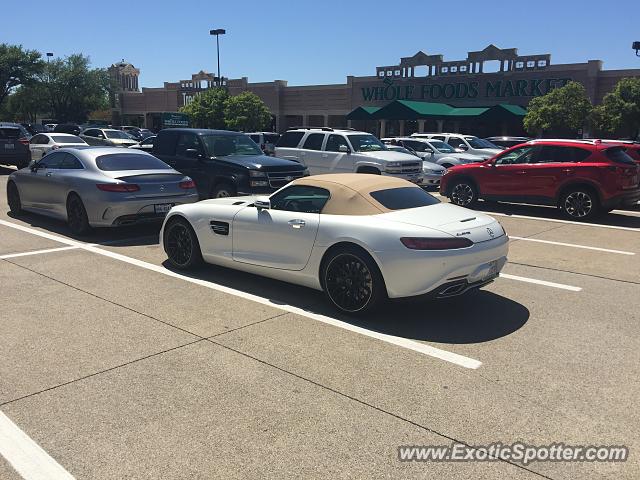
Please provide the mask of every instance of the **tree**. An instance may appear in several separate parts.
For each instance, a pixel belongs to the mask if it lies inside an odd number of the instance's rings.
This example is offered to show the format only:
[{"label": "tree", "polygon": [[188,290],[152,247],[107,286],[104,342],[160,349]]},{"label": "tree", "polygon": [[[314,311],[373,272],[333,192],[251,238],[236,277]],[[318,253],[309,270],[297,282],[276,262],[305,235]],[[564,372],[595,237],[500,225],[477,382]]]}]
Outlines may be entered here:
[{"label": "tree", "polygon": [[605,95],[602,104],[594,108],[591,119],[595,129],[604,134],[613,134],[617,133],[621,136],[627,136],[635,140],[640,134],[640,78],[623,78],[616,85],[612,91]]},{"label": "tree", "polygon": [[31,123],[35,123],[38,114],[48,110],[47,103],[47,93],[42,83],[29,83],[31,84],[21,86],[12,94],[7,99],[7,110],[13,119],[20,120],[25,120]]},{"label": "tree", "polygon": [[47,64],[44,73],[39,77],[46,94],[51,115],[60,122],[74,121],[79,122],[86,120],[89,113],[94,110],[107,108],[111,81],[107,71],[103,69],[91,69],[89,57],[79,54],[74,54],[64,59],[57,59]]},{"label": "tree", "polygon": [[545,95],[532,99],[529,104],[527,113],[524,119],[524,127],[530,134],[537,135],[548,134],[560,136],[575,136],[578,129],[582,128],[587,120],[593,108],[583,85],[572,81],[562,87],[554,89]]},{"label": "tree", "polygon": [[191,125],[198,128],[202,128],[225,129],[224,107],[225,103],[229,96],[228,92],[222,88],[213,88],[197,94],[190,103],[182,107],[180,111],[189,115],[190,119]]},{"label": "tree", "polygon": [[26,50],[20,45],[10,45],[3,42],[0,46],[0,107],[6,98],[17,86],[26,85],[32,82],[37,75],[42,72],[44,63],[39,52],[32,50]]},{"label": "tree", "polygon": [[266,129],[271,124],[271,115],[269,109],[259,97],[253,93],[247,91],[234,96],[229,97],[225,102],[224,109],[225,123],[227,128],[232,130],[251,131],[258,131]]}]

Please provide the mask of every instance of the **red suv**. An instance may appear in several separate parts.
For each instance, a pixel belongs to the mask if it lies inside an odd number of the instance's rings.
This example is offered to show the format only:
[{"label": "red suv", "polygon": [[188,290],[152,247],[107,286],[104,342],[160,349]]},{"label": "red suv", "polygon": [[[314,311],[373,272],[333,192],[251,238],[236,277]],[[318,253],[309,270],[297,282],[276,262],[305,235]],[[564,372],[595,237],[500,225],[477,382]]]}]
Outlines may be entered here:
[{"label": "red suv", "polygon": [[626,153],[624,145],[582,140],[535,140],[511,148],[484,162],[460,165],[449,168],[441,180],[440,193],[450,199],[452,203],[466,207],[472,207],[478,199],[507,201],[543,205],[556,205],[571,219],[583,220],[618,207],[635,205],[640,199],[639,174],[640,166]]}]

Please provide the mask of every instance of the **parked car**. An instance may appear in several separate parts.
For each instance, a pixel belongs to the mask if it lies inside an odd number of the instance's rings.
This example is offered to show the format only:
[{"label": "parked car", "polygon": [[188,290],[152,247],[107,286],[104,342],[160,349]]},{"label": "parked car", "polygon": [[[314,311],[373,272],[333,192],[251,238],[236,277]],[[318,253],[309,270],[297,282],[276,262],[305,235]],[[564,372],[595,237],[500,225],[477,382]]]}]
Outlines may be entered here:
[{"label": "parked car", "polygon": [[352,174],[330,174],[297,179],[269,197],[220,199],[172,208],[163,225],[160,238],[171,265],[179,269],[190,269],[203,262],[220,265],[324,291],[329,302],[343,312],[356,315],[372,311],[386,298],[398,298],[430,294],[437,297],[451,297],[488,284],[497,276],[507,260],[509,239],[499,222],[488,216],[439,201],[415,184],[395,177]]},{"label": "parked car", "polygon": [[501,152],[503,149],[486,140],[474,136],[452,133],[415,133],[410,136],[418,138],[428,138],[442,141],[448,144],[459,152],[465,152],[480,157],[481,160],[486,160]]},{"label": "parked car", "polygon": [[214,198],[244,195],[271,193],[293,180],[309,174],[307,169],[298,162],[266,156],[254,142],[244,134],[229,131],[182,128],[161,129],[154,142],[152,153],[179,171],[193,178],[197,186],[201,198]]},{"label": "parked car", "polygon": [[640,164],[640,142],[638,142],[627,140],[608,140],[601,140],[609,144],[619,145],[623,147],[625,151],[636,163]]},{"label": "parked car", "polygon": [[29,148],[31,152],[31,160],[33,161],[41,159],[44,155],[53,150],[66,147],[84,146],[88,145],[83,139],[75,135],[60,133],[40,133],[31,138]]},{"label": "parked car", "polygon": [[141,150],[151,152],[153,148],[154,140],[155,142],[156,136],[154,135],[147,137],[143,140],[135,144],[130,146],[129,148]]},{"label": "parked car", "polygon": [[599,141],[557,140],[534,140],[507,150],[490,160],[477,164],[462,165],[450,168],[443,177],[440,187],[441,194],[449,197],[453,204],[471,208],[480,199],[557,206],[567,217],[577,220],[589,219],[601,212],[608,212],[620,206],[632,206],[640,200],[639,174],[640,168],[625,152],[624,146]]},{"label": "parked car", "polygon": [[173,205],[194,202],[198,200],[194,182],[188,177],[176,171],[157,158],[145,152],[115,148],[76,147],[60,149],[50,153],[27,169],[20,170],[10,174],[7,185],[7,197],[10,210],[17,215],[23,210],[65,220],[72,232],[80,235],[88,233],[92,227],[108,227],[126,225],[134,223],[162,220]]},{"label": "parked car", "polygon": [[31,136],[28,132],[22,125],[15,123],[0,123],[0,164],[17,166],[19,168],[23,168],[29,165],[31,158],[29,147],[29,141]]},{"label": "parked car", "polygon": [[78,136],[82,132],[82,128],[78,125],[73,123],[66,123],[64,124],[59,124],[54,127],[53,132],[58,133],[66,133]]},{"label": "parked car", "polygon": [[479,156],[457,151],[446,143],[439,140],[422,138],[406,137],[397,137],[393,138],[383,138],[384,143],[393,141],[409,149],[425,161],[435,163],[445,168],[466,163],[483,161]]},{"label": "parked car", "polygon": [[494,137],[490,137],[483,139],[490,142],[495,145],[504,149],[512,147],[526,142],[532,140],[530,137],[504,136],[496,136]]},{"label": "parked car", "polygon": [[244,134],[248,135],[256,144],[258,144],[263,152],[268,155],[274,155],[275,150],[275,146],[277,142],[280,137],[280,134],[273,132],[252,132]]},{"label": "parked car", "polygon": [[56,123],[49,123],[44,125],[45,129],[45,131],[49,132],[53,132],[53,131],[58,124]]},{"label": "parked car", "polygon": [[149,129],[143,128],[142,127],[139,131],[140,134],[143,140],[151,136],[155,136],[156,134]]},{"label": "parked car", "polygon": [[21,123],[21,124],[27,131],[30,135],[35,135],[46,131],[44,125],[36,123]]},{"label": "parked car", "polygon": [[116,129],[96,128],[88,128],[81,133],[80,136],[87,144],[94,146],[128,147],[137,143],[137,142],[124,132]]},{"label": "parked car", "polygon": [[318,128],[297,128],[289,130],[282,135],[276,146],[276,156],[298,162],[308,167],[312,175],[331,173],[365,173],[381,175],[390,175],[417,183],[422,183],[422,163],[413,155],[391,151],[379,140],[369,133],[352,130],[344,130],[325,127]]}]

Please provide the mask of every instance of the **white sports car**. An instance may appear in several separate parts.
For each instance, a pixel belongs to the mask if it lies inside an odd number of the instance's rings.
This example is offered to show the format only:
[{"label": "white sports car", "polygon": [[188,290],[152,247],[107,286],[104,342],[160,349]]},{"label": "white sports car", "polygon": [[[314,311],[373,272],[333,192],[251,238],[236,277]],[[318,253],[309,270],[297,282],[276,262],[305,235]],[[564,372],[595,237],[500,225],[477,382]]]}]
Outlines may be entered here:
[{"label": "white sports car", "polygon": [[498,274],[506,262],[509,239],[499,222],[486,215],[440,201],[412,183],[392,177],[362,174],[328,174],[297,179],[268,197],[243,197],[214,199],[173,207],[164,222],[160,237],[171,265],[179,269],[190,269],[203,261],[321,290],[336,307],[347,313],[362,313],[372,310],[384,297],[397,298],[430,294],[436,297],[454,296],[490,283]]}]

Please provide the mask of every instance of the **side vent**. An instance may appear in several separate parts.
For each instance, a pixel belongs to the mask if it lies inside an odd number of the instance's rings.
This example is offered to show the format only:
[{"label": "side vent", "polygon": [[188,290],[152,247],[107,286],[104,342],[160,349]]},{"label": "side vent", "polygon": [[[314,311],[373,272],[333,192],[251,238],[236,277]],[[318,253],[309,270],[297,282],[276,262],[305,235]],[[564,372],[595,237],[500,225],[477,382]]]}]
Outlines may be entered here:
[{"label": "side vent", "polygon": [[248,202],[242,201],[237,201],[232,204],[233,205],[241,205],[246,203]]},{"label": "side vent", "polygon": [[229,233],[229,225],[227,222],[215,221],[210,221],[210,226],[213,232],[219,235],[228,235]]}]

